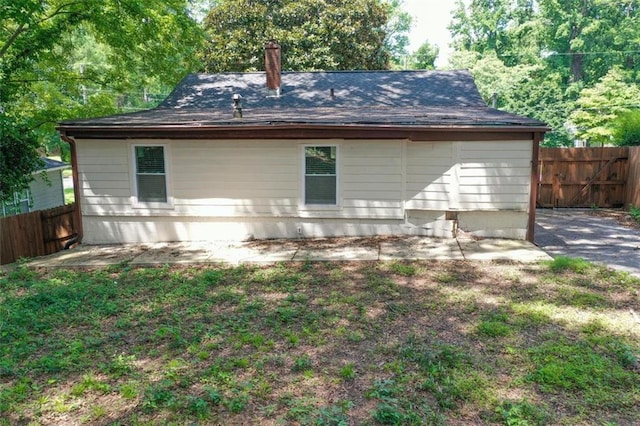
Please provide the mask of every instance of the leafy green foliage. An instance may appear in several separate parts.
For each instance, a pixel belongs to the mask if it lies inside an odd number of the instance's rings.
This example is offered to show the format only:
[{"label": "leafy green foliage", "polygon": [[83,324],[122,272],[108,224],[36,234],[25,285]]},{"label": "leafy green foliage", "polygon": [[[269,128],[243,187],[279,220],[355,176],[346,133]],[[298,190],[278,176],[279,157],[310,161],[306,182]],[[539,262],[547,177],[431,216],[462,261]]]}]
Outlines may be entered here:
[{"label": "leafy green foliage", "polygon": [[640,109],[636,109],[621,113],[613,123],[613,141],[616,145],[625,146],[636,146],[640,145]]},{"label": "leafy green foliage", "polygon": [[33,133],[26,126],[11,119],[0,112],[0,203],[7,201],[13,200],[14,192],[20,192],[28,187],[30,183],[33,179],[32,172],[42,165],[40,160],[39,145],[38,141]]},{"label": "leafy green foliage", "polygon": [[385,39],[384,44],[387,51],[389,52],[391,61],[394,65],[401,64],[404,57],[408,54],[407,49],[409,42],[408,33],[411,27],[412,19],[408,13],[402,10],[403,0],[383,0],[382,4],[387,8],[388,20],[385,26]]},{"label": "leafy green foliage", "polygon": [[208,40],[203,55],[204,67],[207,72],[251,71],[264,69],[264,44],[270,40],[276,40],[282,48],[282,70],[326,70],[387,69],[391,53],[384,42],[393,44],[400,49],[407,43],[401,39],[406,30],[402,24],[397,24],[392,35],[388,28],[393,7],[379,0],[353,0],[345,1],[327,0],[279,1],[269,0],[258,2],[247,0],[220,0],[203,21]]},{"label": "leafy green foliage", "polygon": [[576,102],[577,109],[570,114],[570,119],[577,128],[577,136],[591,144],[596,143],[604,144],[613,142],[616,122],[619,115],[629,111],[630,106],[635,106],[640,96],[640,86],[633,82],[631,76],[617,68],[613,68],[599,81],[593,86],[582,90]]},{"label": "leafy green foliage", "polygon": [[435,69],[435,62],[438,56],[439,52],[439,48],[435,45],[430,44],[428,41],[425,41],[417,50],[413,56],[413,62],[410,68],[431,70]]},{"label": "leafy green foliage", "polygon": [[[453,66],[460,67],[459,56],[472,52],[479,55],[478,66],[469,67],[477,79],[485,100],[490,100],[492,93],[497,93],[499,108],[536,118],[548,123],[554,130],[545,137],[545,146],[571,145],[575,134],[586,141],[601,143],[610,141],[612,122],[621,110],[637,104],[637,94],[633,84],[628,84],[640,69],[637,53],[640,49],[640,27],[637,21],[640,9],[640,0],[622,2],[604,1],[565,2],[557,0],[472,0],[458,3],[450,27],[454,46],[459,52],[452,61]],[[492,74],[482,83],[483,64],[486,57],[495,63]],[[628,75],[624,84],[616,86],[613,81],[623,82],[613,74],[617,68]],[[514,77],[513,85],[504,84]]]},{"label": "leafy green foliage", "polygon": [[[159,99],[150,99],[149,92],[165,94],[186,72],[197,68],[195,51],[199,48],[203,36],[196,23],[187,15],[188,0],[96,0],[76,1],[54,0],[43,2],[27,0],[13,0],[0,8],[0,103],[3,113],[3,134],[9,128],[20,129],[22,144],[14,146],[12,155],[21,173],[23,165],[33,164],[33,137],[42,148],[42,152],[61,152],[64,158],[67,154],[61,147],[62,143],[54,128],[55,124],[62,119],[110,114],[128,108],[137,108],[155,105]],[[21,187],[21,182],[11,173],[11,186]],[[135,99],[124,94],[135,95]]]}]

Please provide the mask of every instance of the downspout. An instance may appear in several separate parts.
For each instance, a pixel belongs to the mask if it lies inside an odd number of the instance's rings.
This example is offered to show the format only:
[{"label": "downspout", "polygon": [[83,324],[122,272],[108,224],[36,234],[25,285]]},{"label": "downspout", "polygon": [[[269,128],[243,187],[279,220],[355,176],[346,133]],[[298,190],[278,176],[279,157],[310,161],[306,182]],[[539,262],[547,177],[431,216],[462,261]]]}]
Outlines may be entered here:
[{"label": "downspout", "polygon": [[528,242],[534,243],[536,209],[539,177],[539,170],[538,166],[539,160],[539,148],[542,137],[540,132],[535,132],[533,135],[531,167],[531,172],[529,210],[529,214],[526,239]]},{"label": "downspout", "polygon": [[82,243],[83,233],[83,226],[81,212],[81,208],[79,192],[79,186],[78,167],[77,158],[76,141],[70,137],[63,131],[60,131],[61,139],[70,145],[72,172],[72,177],[74,192],[74,200],[75,206],[74,217],[74,221],[76,225],[77,236],[65,244],[65,249],[69,248],[73,243]]}]

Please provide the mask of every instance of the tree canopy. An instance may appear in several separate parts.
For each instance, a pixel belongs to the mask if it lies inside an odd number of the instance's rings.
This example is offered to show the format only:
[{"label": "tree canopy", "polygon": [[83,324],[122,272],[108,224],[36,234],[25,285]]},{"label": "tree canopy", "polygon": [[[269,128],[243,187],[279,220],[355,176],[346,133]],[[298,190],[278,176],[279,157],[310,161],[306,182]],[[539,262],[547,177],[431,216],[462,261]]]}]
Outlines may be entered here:
[{"label": "tree canopy", "polygon": [[[136,107],[128,98],[141,88],[158,89],[163,86],[172,86],[184,73],[197,67],[194,57],[202,39],[200,29],[188,13],[188,0],[82,0],[50,0],[46,1],[12,0],[0,6],[0,119],[2,123],[0,138],[0,170],[2,174],[0,193],[1,199],[9,199],[28,184],[29,168],[37,167],[37,157],[48,148],[55,148],[60,142],[54,130],[55,123],[64,118],[90,116],[112,113],[126,106]],[[11,178],[16,176],[25,172],[27,179]],[[138,104],[144,104],[141,92]]]},{"label": "tree canopy", "polygon": [[[478,85],[485,96],[497,93],[499,107],[516,113],[525,114],[548,122],[554,130],[545,139],[548,145],[569,145],[575,137],[594,142],[611,141],[611,127],[618,113],[633,106],[633,97],[625,95],[635,93],[633,83],[640,71],[640,0],[473,0],[466,2],[458,0],[450,27],[456,50],[451,66],[459,66],[462,58],[478,58],[468,65],[474,75],[487,76],[478,78]],[[615,107],[597,87],[611,87],[613,69],[619,70],[615,92],[623,96],[618,101],[625,103],[623,108]],[[491,62],[493,75],[486,74]],[[595,102],[603,108],[596,108],[591,102]],[[601,97],[594,96],[599,90]]]},{"label": "tree canopy", "polygon": [[[232,71],[248,71],[264,69],[264,44],[270,40],[277,40],[282,49],[282,67],[286,70],[319,70],[388,69],[392,54],[389,45],[403,50],[407,42],[402,33],[406,31],[401,16],[396,24],[390,21],[394,11],[394,5],[378,0],[220,0],[203,21],[208,40],[203,54],[204,70],[211,72]],[[396,31],[392,35],[390,29]]]}]

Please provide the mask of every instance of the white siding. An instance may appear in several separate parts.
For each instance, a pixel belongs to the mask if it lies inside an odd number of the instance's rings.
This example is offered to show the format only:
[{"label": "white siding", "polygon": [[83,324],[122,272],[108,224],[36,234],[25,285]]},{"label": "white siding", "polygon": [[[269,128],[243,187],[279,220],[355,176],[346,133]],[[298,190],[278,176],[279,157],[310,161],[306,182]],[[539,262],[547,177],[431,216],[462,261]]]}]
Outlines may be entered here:
[{"label": "white siding", "polygon": [[[402,165],[402,142],[374,141],[204,141],[200,140],[158,141],[169,145],[168,180],[171,209],[134,208],[132,200],[134,193],[130,158],[131,146],[137,143],[153,143],[153,141],[105,141],[83,140],[78,143],[78,161],[84,215],[150,216],[269,217],[359,218],[399,219],[403,217],[401,190],[403,184]],[[302,146],[317,143],[339,145],[339,207],[332,209],[325,209],[302,205]]]},{"label": "white siding", "polygon": [[407,209],[471,211],[478,210],[528,210],[529,195],[530,191],[531,141],[501,141],[481,142],[462,142],[409,143],[407,150]]},{"label": "white siding", "polygon": [[529,202],[531,171],[532,141],[496,141],[494,142],[470,142],[460,143],[459,152],[459,209],[468,211],[475,210],[508,210],[527,211]]},{"label": "white siding", "polygon": [[298,173],[297,148],[295,144],[283,141],[173,141],[171,148],[171,176],[175,213],[180,215],[229,217],[238,216],[283,216],[294,215],[296,211],[299,184]]},{"label": "white siding", "polygon": [[424,210],[448,210],[452,208],[452,204],[455,200],[454,170],[455,166],[454,142],[434,142],[430,143],[410,142],[407,145],[407,156],[406,191],[407,209]]},{"label": "white siding", "polygon": [[62,174],[60,170],[55,170],[47,172],[47,182],[37,172],[34,176],[34,180],[29,187],[31,197],[33,201],[33,205],[30,210],[32,211],[39,210],[43,210],[64,205],[64,192],[62,178]]},{"label": "white siding", "polygon": [[130,210],[132,194],[129,163],[129,144],[125,141],[99,140],[82,140],[77,142],[78,172],[79,186],[81,198],[81,207],[83,215],[127,214]]},{"label": "white siding", "polygon": [[340,170],[339,176],[342,200],[342,208],[341,217],[403,219],[402,191],[403,183],[403,141],[346,141],[341,143],[339,152]]},{"label": "white siding", "polygon": [[[220,238],[257,238],[404,233],[419,235],[450,235],[457,222],[468,231],[488,236],[521,236],[526,228],[529,192],[531,141],[479,142],[427,142],[359,140],[242,140],[220,141],[194,140],[78,140],[78,158],[82,211],[85,222],[85,242],[157,241]],[[167,149],[167,183],[169,190],[168,206],[151,208],[135,206],[132,151],[134,144],[163,144]],[[336,145],[338,149],[338,206],[305,206],[303,200],[303,151],[305,145]],[[502,218],[500,210],[519,213],[509,217],[507,230],[501,228]],[[475,212],[494,212],[490,217]]]}]

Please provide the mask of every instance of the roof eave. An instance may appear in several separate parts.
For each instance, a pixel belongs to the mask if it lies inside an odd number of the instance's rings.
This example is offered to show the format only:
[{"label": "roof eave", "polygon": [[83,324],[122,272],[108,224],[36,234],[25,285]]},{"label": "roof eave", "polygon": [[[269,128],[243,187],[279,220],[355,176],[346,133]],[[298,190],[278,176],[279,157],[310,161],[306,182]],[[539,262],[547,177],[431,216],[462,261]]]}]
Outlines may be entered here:
[{"label": "roof eave", "polygon": [[445,140],[502,139],[522,138],[523,134],[544,133],[551,129],[543,125],[493,125],[489,124],[469,125],[414,125],[410,126],[394,125],[355,125],[351,124],[335,125],[296,124],[246,125],[210,125],[188,126],[181,125],[123,126],[74,125],[61,124],[57,128],[62,134],[79,139],[243,139],[296,139],[300,138],[337,139],[399,139],[422,140],[442,140],[446,136]]}]

